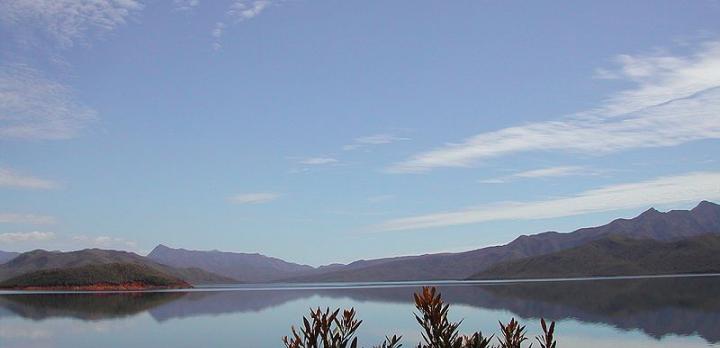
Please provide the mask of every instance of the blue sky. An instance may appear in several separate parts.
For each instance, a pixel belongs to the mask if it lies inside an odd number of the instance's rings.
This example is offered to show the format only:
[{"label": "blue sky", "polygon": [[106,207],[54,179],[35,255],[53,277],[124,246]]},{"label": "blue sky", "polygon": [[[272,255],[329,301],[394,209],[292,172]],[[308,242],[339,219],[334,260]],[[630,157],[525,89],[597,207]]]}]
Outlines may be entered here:
[{"label": "blue sky", "polygon": [[497,2],[268,0],[264,1],[14,0],[0,2],[0,250],[116,248],[147,252],[159,243],[177,247],[262,253],[312,265],[386,256],[464,250],[507,242],[519,235],[597,225],[616,217],[630,217],[654,205],[657,209],[690,208],[703,199],[720,201],[720,1]]}]

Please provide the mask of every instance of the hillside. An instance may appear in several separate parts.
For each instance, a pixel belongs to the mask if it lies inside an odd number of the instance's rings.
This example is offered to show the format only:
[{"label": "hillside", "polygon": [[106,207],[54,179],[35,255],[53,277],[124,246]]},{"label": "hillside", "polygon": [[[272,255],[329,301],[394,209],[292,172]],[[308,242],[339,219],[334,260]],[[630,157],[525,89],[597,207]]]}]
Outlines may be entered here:
[{"label": "hillside", "polygon": [[688,238],[714,233],[720,233],[720,205],[704,201],[691,210],[675,210],[663,213],[651,208],[633,219],[618,219],[602,226],[579,229],[569,233],[547,232],[534,235],[524,235],[505,245],[485,248],[459,253],[435,254],[367,261],[366,265],[349,269],[340,267],[330,271],[302,276],[290,277],[285,281],[298,282],[371,281],[432,280],[465,279],[496,264],[565,250],[613,235],[625,236],[630,238],[666,241]]},{"label": "hillside", "polygon": [[0,251],[0,264],[2,264],[11,260],[19,255],[20,255],[20,253],[14,252],[10,252]]},{"label": "hillside", "polygon": [[563,278],[598,276],[617,276],[704,273],[720,273],[720,234],[713,234],[670,242],[645,239],[633,239],[623,236],[612,236],[577,247],[549,254],[498,264],[470,277],[472,279],[506,279]]},{"label": "hillside", "polygon": [[0,265],[0,281],[15,277],[24,274],[32,272],[53,269],[62,269],[77,268],[92,265],[119,264],[131,264],[143,266],[186,281],[193,284],[214,283],[227,283],[235,281],[227,277],[220,276],[200,269],[180,268],[172,267],[158,263],[136,254],[130,252],[96,249],[85,249],[71,252],[55,252],[39,250],[24,253],[4,264]]},{"label": "hillside", "polygon": [[0,288],[5,289],[34,290],[132,290],[190,288],[190,284],[180,279],[159,271],[149,266],[131,263],[108,263],[106,264],[93,264],[70,268],[54,269],[48,269],[30,272],[0,282]]},{"label": "hillside", "polygon": [[287,262],[280,259],[257,254],[225,252],[217,251],[200,251],[170,248],[159,244],[147,257],[156,262],[175,267],[182,268],[194,267],[235,279],[242,282],[267,282],[285,278],[295,275],[306,274],[315,270],[314,267]]}]

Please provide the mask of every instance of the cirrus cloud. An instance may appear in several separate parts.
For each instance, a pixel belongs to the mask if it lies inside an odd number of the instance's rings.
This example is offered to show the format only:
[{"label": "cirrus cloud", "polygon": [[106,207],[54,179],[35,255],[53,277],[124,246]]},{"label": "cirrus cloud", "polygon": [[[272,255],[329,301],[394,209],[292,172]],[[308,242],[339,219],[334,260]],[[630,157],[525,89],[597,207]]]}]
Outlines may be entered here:
[{"label": "cirrus cloud", "polygon": [[592,175],[598,175],[600,171],[582,166],[556,166],[554,167],[549,167],[530,170],[516,173],[509,175],[493,178],[480,180],[479,183],[490,184],[498,184],[520,179],[545,178]]},{"label": "cirrus cloud", "polygon": [[306,158],[299,161],[298,163],[305,165],[322,165],[333,164],[339,162],[337,159],[328,157],[314,157],[310,158]]},{"label": "cirrus cloud", "polygon": [[31,225],[43,225],[52,224],[56,223],[56,219],[51,216],[31,214],[11,213],[0,213],[0,223],[12,224]]},{"label": "cirrus cloud", "polygon": [[[276,0],[233,0],[225,14],[231,22],[238,23],[249,20],[261,14],[265,10],[278,1]],[[222,44],[221,40],[228,25],[225,21],[217,21],[210,35],[213,37],[213,48],[216,52],[222,49]]]},{"label": "cirrus cloud", "polygon": [[[621,68],[613,75],[633,83],[635,87],[615,93],[594,109],[579,112],[572,116],[550,121],[532,123],[478,134],[459,143],[450,144],[412,156],[387,168],[388,172],[401,173],[423,172],[442,167],[468,167],[480,161],[518,153],[546,151],[599,155],[631,149],[673,146],[697,140],[720,138],[720,48],[720,42],[709,42],[702,45],[694,54],[687,56],[658,55],[646,56],[621,55],[615,59]],[[602,70],[604,78],[610,75],[606,70]]]},{"label": "cirrus cloud", "polygon": [[350,151],[370,146],[389,144],[400,141],[406,141],[411,139],[405,137],[401,137],[391,134],[381,133],[383,134],[376,134],[355,138],[351,144],[344,145],[342,149],[346,151]]},{"label": "cirrus cloud", "polygon": [[25,65],[9,65],[0,67],[0,139],[52,140],[73,138],[92,121],[96,118],[96,111],[77,101],[71,88],[61,83],[46,78],[38,71]]},{"label": "cirrus cloud", "polygon": [[31,189],[35,189],[44,190],[57,188],[58,184],[52,181],[27,175],[24,175],[10,169],[0,167],[0,187]]},{"label": "cirrus cloud", "polygon": [[280,193],[264,192],[257,192],[253,193],[248,193],[238,194],[228,198],[228,201],[234,204],[239,204],[243,205],[248,204],[260,204],[272,202],[280,197]]},{"label": "cirrus cloud", "polygon": [[134,12],[141,10],[143,6],[140,1],[132,0],[13,0],[0,2],[0,24],[16,37],[22,43],[37,43],[38,39],[46,39],[56,43],[59,47],[64,48],[73,46],[79,42],[86,42],[89,35],[98,36],[113,30],[126,22],[128,17]]},{"label": "cirrus cloud", "polygon": [[530,202],[507,202],[467,208],[454,211],[433,213],[389,220],[373,227],[373,231],[392,231],[411,230],[463,225],[502,220],[527,220],[553,218],[650,206],[658,204],[670,204],[686,202],[695,202],[708,199],[720,199],[720,172],[696,172],[673,176],[662,177],[640,182],[611,185],[578,193],[570,196]]},{"label": "cirrus cloud", "polygon": [[4,233],[0,233],[0,243],[8,243],[29,242],[46,241],[51,240],[55,238],[55,234],[52,232],[47,232],[33,231],[31,232],[24,232]]},{"label": "cirrus cloud", "polygon": [[138,246],[136,242],[122,238],[107,236],[105,235],[97,236],[79,235],[75,235],[70,238],[71,244],[73,249],[84,248],[95,248],[131,250],[136,250]]}]

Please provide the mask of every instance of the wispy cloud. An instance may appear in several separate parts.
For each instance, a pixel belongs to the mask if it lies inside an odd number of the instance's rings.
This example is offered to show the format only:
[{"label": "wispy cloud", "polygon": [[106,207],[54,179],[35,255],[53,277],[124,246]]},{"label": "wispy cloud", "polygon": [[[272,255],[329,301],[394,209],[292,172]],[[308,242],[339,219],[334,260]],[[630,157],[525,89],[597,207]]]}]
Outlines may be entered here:
[{"label": "wispy cloud", "polygon": [[39,249],[54,250],[64,250],[66,251],[90,248],[95,248],[125,250],[140,252],[137,242],[123,238],[115,237],[106,235],[66,234],[57,234],[53,232],[47,232],[34,231],[28,232],[0,233],[0,244],[5,245],[8,249],[17,250]]},{"label": "wispy cloud", "polygon": [[180,11],[188,11],[192,10],[198,6],[200,2],[199,0],[174,0],[174,2],[175,10]]},{"label": "wispy cloud", "polygon": [[96,118],[96,111],[82,104],[75,99],[73,90],[65,85],[46,78],[38,71],[24,65],[12,65],[8,66],[0,66],[0,139],[66,139],[75,137],[89,123]]},{"label": "wispy cloud", "polygon": [[582,192],[571,196],[531,202],[507,202],[467,208],[462,210],[414,216],[386,221],[374,227],[374,231],[393,231],[421,229],[480,223],[489,221],[506,220],[527,220],[562,217],[601,212],[652,206],[653,205],[692,202],[708,199],[720,199],[720,172],[697,172],[674,176],[663,177],[641,182],[612,185]]},{"label": "wispy cloud", "polygon": [[280,197],[280,194],[276,193],[266,192],[258,192],[256,193],[248,193],[238,194],[233,196],[227,199],[232,203],[237,204],[260,204],[272,202]]},{"label": "wispy cloud", "polygon": [[22,174],[9,169],[0,167],[0,187],[31,189],[37,189],[44,190],[57,188],[59,185],[52,181]]},{"label": "wispy cloud", "polygon": [[537,178],[560,177],[590,175],[596,175],[600,173],[598,170],[596,170],[582,166],[556,166],[554,167],[550,167],[531,170],[516,173],[509,175],[493,178],[480,180],[479,183],[492,184],[497,184],[525,178]]},{"label": "wispy cloud", "polygon": [[620,55],[615,60],[621,67],[616,71],[603,70],[596,74],[604,78],[615,77],[634,83],[635,87],[612,95],[599,107],[553,121],[539,122],[478,134],[460,143],[447,145],[427,152],[420,153],[389,167],[388,171],[402,173],[421,172],[441,167],[468,167],[479,161],[517,153],[539,151],[553,151],[588,154],[604,154],[630,149],[672,146],[696,140],[720,138],[720,46],[720,42],[710,42],[702,45],[695,54],[687,56],[660,55],[642,56]]},{"label": "wispy cloud", "polygon": [[334,164],[340,162],[337,159],[329,157],[310,157],[312,158],[308,158],[302,159],[298,162],[299,164],[308,165],[323,165]]},{"label": "wispy cloud", "polygon": [[43,215],[28,214],[14,213],[0,213],[0,223],[14,224],[33,225],[41,225],[52,224],[56,223],[56,219],[54,217]]},{"label": "wispy cloud", "polygon": [[232,3],[228,12],[228,15],[233,18],[237,21],[242,21],[246,20],[251,19],[257,16],[270,6],[274,2],[269,0],[237,0]]},{"label": "wispy cloud", "polygon": [[76,235],[71,237],[71,249],[94,248],[111,249],[132,250],[136,250],[138,246],[136,242],[122,238],[113,237],[105,235],[101,236]]},{"label": "wispy cloud", "polygon": [[213,43],[213,48],[216,52],[222,48],[221,39],[224,33],[226,26],[227,25],[223,22],[217,22],[211,33],[212,36],[214,40]]},{"label": "wispy cloud", "polygon": [[55,234],[52,232],[45,232],[34,231],[30,232],[0,233],[0,243],[4,243],[11,244],[9,243],[27,242],[46,241],[51,240],[55,238]]},{"label": "wispy cloud", "polygon": [[141,10],[143,6],[140,1],[132,0],[14,0],[10,1],[0,1],[0,25],[15,36],[19,42],[36,44],[40,41],[49,40],[64,48],[73,46],[79,42],[86,43],[89,36],[98,36],[110,31],[125,23],[128,17],[134,12]]},{"label": "wispy cloud", "polygon": [[[227,11],[226,15],[231,23],[239,23],[256,17],[273,4],[279,2],[279,0],[234,0]],[[213,49],[217,51],[222,49],[222,38],[227,27],[226,21],[218,21],[215,25],[211,33],[213,40]]]},{"label": "wispy cloud", "polygon": [[343,150],[350,151],[369,146],[378,145],[388,144],[400,141],[410,140],[409,138],[401,137],[391,134],[375,134],[373,135],[365,136],[354,139],[352,143],[343,146]]}]

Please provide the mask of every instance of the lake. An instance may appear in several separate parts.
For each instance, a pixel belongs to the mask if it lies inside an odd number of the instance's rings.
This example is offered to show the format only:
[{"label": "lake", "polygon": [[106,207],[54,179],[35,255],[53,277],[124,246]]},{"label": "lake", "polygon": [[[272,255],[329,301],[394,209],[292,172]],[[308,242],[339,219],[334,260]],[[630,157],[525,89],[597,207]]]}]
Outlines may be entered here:
[{"label": "lake", "polygon": [[[87,294],[68,293],[58,294],[0,293],[0,348],[80,347],[282,347],[281,337],[290,333],[290,325],[298,325],[310,307],[355,307],[362,322],[359,332],[362,346],[369,347],[380,342],[385,335],[399,334],[403,336],[404,347],[412,347],[420,338],[420,330],[413,317],[412,295],[422,284],[418,283],[363,284],[242,286],[204,288],[188,291]],[[498,320],[507,321],[513,316],[527,326],[531,337],[539,333],[538,317],[558,321],[557,335],[560,347],[614,347],[720,347],[720,276],[628,279],[604,279],[531,282],[448,282],[434,283],[451,306],[450,319],[463,320],[461,328],[464,333],[480,330],[487,334],[498,332]]]}]

